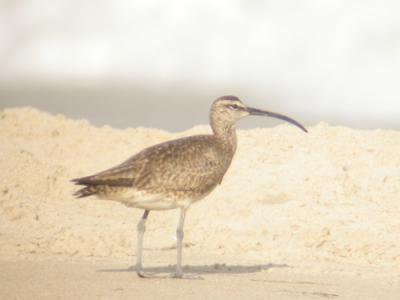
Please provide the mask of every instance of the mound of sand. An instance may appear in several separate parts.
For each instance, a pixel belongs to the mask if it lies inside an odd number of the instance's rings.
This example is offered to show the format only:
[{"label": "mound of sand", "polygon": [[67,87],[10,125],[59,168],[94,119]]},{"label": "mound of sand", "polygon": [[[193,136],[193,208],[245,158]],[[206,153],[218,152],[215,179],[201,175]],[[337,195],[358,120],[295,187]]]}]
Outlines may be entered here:
[{"label": "mound of sand", "polygon": [[[312,264],[323,270],[331,265],[354,265],[399,270],[400,264],[400,132],[385,130],[355,130],[322,124],[309,128],[309,135],[292,126],[282,125],[271,129],[238,130],[238,151],[224,181],[210,196],[196,204],[189,210],[185,231],[185,244],[192,252],[213,253],[257,259],[282,264]],[[4,109],[0,115],[0,256],[15,259],[38,255],[57,255],[61,257],[125,257],[134,255],[136,224],[143,211],[114,202],[97,200],[93,198],[76,199],[71,195],[77,188],[68,180],[96,172],[119,163],[138,151],[153,144],[175,138],[209,131],[208,126],[198,126],[177,135],[156,129],[134,128],[119,130],[106,126],[97,128],[84,121],[70,120],[61,115],[54,116],[31,108]],[[150,213],[145,240],[145,249],[173,249],[175,242],[175,228],[178,218],[178,210]]]}]

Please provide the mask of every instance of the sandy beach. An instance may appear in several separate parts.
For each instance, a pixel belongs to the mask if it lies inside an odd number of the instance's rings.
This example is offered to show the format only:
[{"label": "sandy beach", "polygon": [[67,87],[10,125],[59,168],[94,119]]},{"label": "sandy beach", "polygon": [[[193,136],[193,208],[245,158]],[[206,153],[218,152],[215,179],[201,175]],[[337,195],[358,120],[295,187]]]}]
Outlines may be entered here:
[{"label": "sandy beach", "polygon": [[[158,129],[142,128],[114,129],[108,126],[95,127],[85,120],[72,120],[60,115],[53,115],[31,108],[17,108],[0,111],[0,269],[0,299],[122,299],[136,297],[143,299],[199,299],[205,297],[242,299],[400,299],[400,132],[388,130],[358,130],[321,123],[309,128],[309,135],[289,125],[238,131],[238,149],[233,162],[221,185],[205,199],[192,206],[188,213],[185,234],[183,260],[187,272],[199,274],[203,280],[177,280],[166,278],[144,280],[137,278],[132,268],[135,258],[136,224],[142,214],[142,210],[126,207],[119,203],[92,198],[76,199],[71,195],[77,188],[68,180],[103,170],[119,163],[147,146],[178,137],[210,132],[209,126],[197,126],[184,132],[173,134]],[[178,210],[150,213],[144,243],[144,268],[165,277],[175,265],[175,229],[178,218]]]},{"label": "sandy beach", "polygon": [[[393,300],[398,299],[400,289],[394,280],[382,280],[378,277],[364,277],[346,273],[339,274],[323,273],[311,273],[304,270],[286,269],[274,266],[244,264],[208,265],[198,264],[204,261],[231,261],[217,256],[198,257],[190,252],[190,267],[185,268],[185,272],[200,274],[204,280],[177,280],[166,278],[156,278],[147,280],[139,279],[129,266],[131,261],[111,259],[104,261],[49,260],[21,261],[16,262],[0,261],[1,271],[0,278],[2,285],[0,295],[2,299],[137,299],[203,299],[207,297],[214,299],[328,299],[361,299],[365,300],[386,299]],[[160,276],[167,276],[166,272],[173,272],[173,266],[167,266],[175,255],[165,255],[153,251],[158,257],[146,256],[152,261],[150,271],[159,272]]]}]

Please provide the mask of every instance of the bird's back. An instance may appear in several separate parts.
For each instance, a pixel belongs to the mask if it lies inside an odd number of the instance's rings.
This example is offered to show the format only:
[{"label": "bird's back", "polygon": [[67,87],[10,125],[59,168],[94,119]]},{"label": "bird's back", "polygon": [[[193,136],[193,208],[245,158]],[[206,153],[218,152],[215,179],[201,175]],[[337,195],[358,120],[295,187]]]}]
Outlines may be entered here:
[{"label": "bird's back", "polygon": [[87,186],[75,194],[80,197],[96,194],[107,198],[107,193],[114,198],[118,191],[130,189],[147,193],[173,195],[173,197],[184,197],[201,198],[213,190],[221,181],[230,164],[233,154],[222,147],[213,135],[197,135],[161,143],[145,149],[117,166],[94,175],[72,180],[77,184]]}]

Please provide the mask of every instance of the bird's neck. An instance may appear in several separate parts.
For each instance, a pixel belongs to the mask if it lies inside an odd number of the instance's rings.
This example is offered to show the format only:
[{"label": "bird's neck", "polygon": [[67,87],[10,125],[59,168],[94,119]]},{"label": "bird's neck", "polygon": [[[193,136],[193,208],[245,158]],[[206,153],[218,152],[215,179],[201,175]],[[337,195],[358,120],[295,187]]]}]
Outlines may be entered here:
[{"label": "bird's neck", "polygon": [[237,145],[237,141],[235,124],[233,123],[229,123],[221,121],[217,119],[213,120],[212,120],[211,124],[214,135],[222,147],[226,150],[233,156],[236,150]]}]

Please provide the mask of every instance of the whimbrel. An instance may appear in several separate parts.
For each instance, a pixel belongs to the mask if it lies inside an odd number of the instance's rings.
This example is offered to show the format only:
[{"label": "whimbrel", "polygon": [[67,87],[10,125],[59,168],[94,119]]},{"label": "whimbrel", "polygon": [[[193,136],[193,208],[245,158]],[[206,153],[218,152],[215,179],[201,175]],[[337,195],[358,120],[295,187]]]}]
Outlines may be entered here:
[{"label": "whimbrel", "polygon": [[177,243],[177,260],[176,269],[173,277],[182,278],[182,252],[183,228],[186,213],[191,204],[205,197],[219,185],[230,165],[236,149],[237,143],[235,124],[239,119],[250,115],[267,116],[280,119],[288,122],[307,132],[301,124],[287,116],[246,106],[236,96],[222,96],[213,102],[210,113],[210,120],[213,133],[209,135],[196,135],[165,142],[146,148],[119,165],[94,175],[71,180],[76,184],[85,186],[73,195],[80,197],[85,197],[94,195],[102,199],[118,201],[130,207],[144,209],[144,213],[137,226],[136,271],[139,277],[149,277],[142,269],[142,245],[146,221],[150,210],[163,210],[180,208],[180,217],[176,231]]}]

